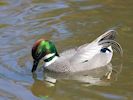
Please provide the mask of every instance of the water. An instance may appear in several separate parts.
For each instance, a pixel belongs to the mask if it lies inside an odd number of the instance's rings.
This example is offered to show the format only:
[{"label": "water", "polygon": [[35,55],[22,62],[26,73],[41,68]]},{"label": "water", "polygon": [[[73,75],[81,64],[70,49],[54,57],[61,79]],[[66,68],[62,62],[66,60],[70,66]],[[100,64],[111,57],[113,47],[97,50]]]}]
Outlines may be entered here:
[{"label": "water", "polygon": [[[133,72],[132,74],[133,54],[132,50],[133,48],[132,44],[133,34],[132,24],[133,12],[133,1],[129,0],[125,2],[121,0],[81,0],[17,0],[0,0],[0,100],[60,100],[133,100]],[[31,48],[34,42],[38,39],[42,37],[54,41],[57,47],[59,52],[91,41],[104,32],[109,29],[116,29],[118,32],[118,41],[122,46],[124,53],[123,58],[120,58],[117,54],[113,58],[112,65],[117,71],[112,74],[111,80],[101,79],[108,69],[104,68],[91,71],[89,76],[67,76],[65,80],[60,77],[63,75],[52,75],[59,79],[55,85],[49,83],[43,80],[45,75],[44,76],[42,72],[39,67],[36,75],[32,75],[31,71],[32,65]],[[84,82],[79,82],[79,80],[82,81]]]}]

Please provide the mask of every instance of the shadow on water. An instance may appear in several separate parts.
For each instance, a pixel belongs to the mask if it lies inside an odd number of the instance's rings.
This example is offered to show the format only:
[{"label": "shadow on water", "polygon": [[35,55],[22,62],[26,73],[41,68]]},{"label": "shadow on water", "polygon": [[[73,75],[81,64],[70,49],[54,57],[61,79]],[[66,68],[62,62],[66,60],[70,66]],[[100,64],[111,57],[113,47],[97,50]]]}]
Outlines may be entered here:
[{"label": "shadow on water", "polygon": [[[64,98],[63,100],[79,100],[79,98],[87,100],[89,99],[104,100],[110,99],[111,100],[129,100],[133,99],[132,76],[132,57],[133,53],[132,52],[132,31],[132,12],[133,8],[131,0],[128,0],[125,2],[119,0],[115,1],[111,0],[106,1],[100,0],[37,0],[1,0],[0,3],[0,100],[29,100],[44,99],[61,100]],[[123,68],[122,73],[119,63],[120,59],[115,55],[112,62],[112,66],[114,70],[110,80],[107,80],[104,76],[108,71],[107,67],[92,70],[88,72],[83,72],[83,75],[78,73],[71,75],[63,75],[55,73],[45,72],[44,74],[42,70],[37,71],[37,76],[33,78],[31,71],[32,65],[31,48],[34,42],[39,38],[44,37],[53,41],[56,43],[57,47],[60,52],[67,49],[89,42],[94,39],[102,33],[111,28],[116,29],[119,33],[119,40],[124,50],[123,64]],[[51,77],[57,79],[57,83],[53,84],[45,80],[51,79]],[[41,62],[39,66],[43,66]]]}]

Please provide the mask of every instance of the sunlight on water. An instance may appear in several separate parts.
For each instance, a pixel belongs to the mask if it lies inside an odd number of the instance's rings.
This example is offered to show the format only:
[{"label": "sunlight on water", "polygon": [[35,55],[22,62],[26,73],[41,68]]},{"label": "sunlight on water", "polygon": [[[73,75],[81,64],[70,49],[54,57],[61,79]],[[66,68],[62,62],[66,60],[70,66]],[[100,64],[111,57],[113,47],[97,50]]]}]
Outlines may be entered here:
[{"label": "sunlight on water", "polygon": [[[132,63],[133,65],[132,41],[133,37],[132,22],[133,1],[129,0],[125,2],[119,0],[80,0],[1,0],[0,3],[0,100],[63,100],[83,100],[133,100],[133,82]],[[105,76],[109,69],[105,67],[85,72],[79,73],[73,75],[69,75],[46,72],[44,74],[41,67],[43,62],[40,63],[38,68],[37,73],[32,75],[31,71],[32,65],[31,49],[34,42],[38,39],[43,37],[46,39],[52,40],[56,45],[59,52],[71,48],[90,42],[103,33],[110,29],[114,29],[118,31],[117,39],[122,46],[124,53],[123,59],[116,54],[114,55],[111,67],[113,67],[113,73],[111,77],[111,80],[107,80]],[[55,84],[51,83],[55,80],[53,79],[57,79]],[[47,77],[49,77],[49,81]]]}]

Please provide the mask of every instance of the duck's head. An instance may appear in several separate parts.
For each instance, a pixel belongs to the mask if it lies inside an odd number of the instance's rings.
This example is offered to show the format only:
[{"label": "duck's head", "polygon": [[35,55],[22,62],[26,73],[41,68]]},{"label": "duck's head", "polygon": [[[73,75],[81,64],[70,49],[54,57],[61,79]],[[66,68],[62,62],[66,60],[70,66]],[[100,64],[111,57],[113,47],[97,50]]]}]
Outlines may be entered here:
[{"label": "duck's head", "polygon": [[36,69],[40,60],[43,58],[45,62],[48,62],[52,60],[55,56],[59,56],[56,49],[55,45],[50,41],[43,39],[39,39],[39,40],[35,42],[32,48],[32,56],[34,60],[33,63],[32,72],[36,71]]}]

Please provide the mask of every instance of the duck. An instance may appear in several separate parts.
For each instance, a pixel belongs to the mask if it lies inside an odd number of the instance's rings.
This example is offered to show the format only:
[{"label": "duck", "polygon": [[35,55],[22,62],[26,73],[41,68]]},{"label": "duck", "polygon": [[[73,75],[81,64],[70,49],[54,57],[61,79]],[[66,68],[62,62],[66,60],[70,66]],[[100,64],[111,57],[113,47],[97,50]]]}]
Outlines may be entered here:
[{"label": "duck", "polygon": [[116,39],[117,31],[111,29],[107,31],[101,35],[93,41],[89,43],[84,44],[78,47],[73,48],[66,50],[59,54],[55,45],[52,41],[45,39],[40,39],[36,41],[33,45],[31,52],[33,59],[33,66],[31,71],[32,73],[35,72],[40,61],[41,60],[45,61],[44,62],[43,68],[49,71],[59,73],[71,73],[87,71],[105,66],[111,62],[113,54],[113,51],[117,51],[121,56],[123,53],[121,45],[116,41]]}]

